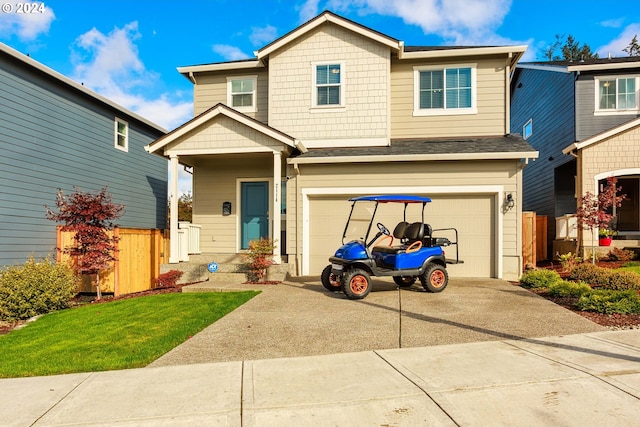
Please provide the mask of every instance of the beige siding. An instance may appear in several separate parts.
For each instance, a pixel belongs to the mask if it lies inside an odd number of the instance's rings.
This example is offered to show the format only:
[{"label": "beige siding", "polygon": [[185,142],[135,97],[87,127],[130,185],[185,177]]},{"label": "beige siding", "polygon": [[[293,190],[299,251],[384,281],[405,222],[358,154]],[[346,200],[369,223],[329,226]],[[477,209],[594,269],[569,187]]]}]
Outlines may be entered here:
[{"label": "beige siding", "polygon": [[230,72],[229,74],[213,73],[203,73],[197,75],[194,87],[194,116],[198,115],[219,103],[227,104],[227,77],[247,75],[257,75],[257,111],[254,113],[247,113],[247,115],[267,124],[268,110],[268,77],[266,69],[257,69],[255,70],[236,72]]},{"label": "beige siding", "polygon": [[[485,234],[473,235],[472,230],[494,227],[498,224],[498,215],[502,215],[503,265],[518,265],[520,256],[518,231],[519,223],[515,208],[503,213],[501,201],[497,201],[494,194],[474,194],[480,186],[502,187],[505,193],[511,193],[518,200],[517,190],[521,172],[516,161],[459,162],[402,162],[386,164],[383,168],[378,164],[309,165],[300,165],[300,174],[297,178],[297,199],[301,201],[302,189],[320,188],[331,189],[345,187],[358,189],[358,195],[379,193],[378,187],[404,188],[408,186],[445,187],[444,192],[426,195],[434,199],[433,208],[437,222],[429,220],[434,228],[456,227],[468,230],[467,234],[461,237],[461,259],[466,253],[471,255],[469,265],[473,265],[471,259],[490,246],[496,254],[498,241],[486,241],[481,237]],[[295,219],[293,209],[293,195],[289,194],[288,207],[289,234],[296,233],[297,242],[289,241],[288,251],[291,259],[295,258],[299,269],[302,261],[302,245],[301,241],[303,221],[301,203],[296,204]],[[341,234],[347,214],[344,202],[350,195],[330,197],[339,202],[335,206],[333,220],[319,227],[330,226]],[[451,274],[470,275],[470,266],[452,266]],[[466,188],[468,192],[447,194],[446,187]],[[505,278],[517,278],[518,271],[509,273],[515,277],[507,277],[504,269]],[[493,211],[487,211],[488,203],[493,207]],[[483,266],[485,272],[494,266]],[[496,228],[489,233],[495,236]],[[293,220],[298,226],[293,230]],[[489,274],[497,274],[494,268]],[[462,249],[465,245],[472,250]],[[436,200],[442,205],[436,207]],[[447,210],[442,214],[440,208]]]},{"label": "beige siding", "polygon": [[458,61],[447,61],[445,65],[464,64],[477,64],[476,74],[477,80],[477,114],[471,115],[427,116],[413,117],[414,105],[414,66],[439,65],[445,64],[435,62],[396,60],[391,63],[391,138],[408,138],[497,135],[505,134],[505,80],[506,76],[504,59],[491,59],[465,58]]},{"label": "beige siding", "polygon": [[[308,146],[312,146],[314,140],[335,140],[375,138],[388,139],[388,119],[389,99],[388,95],[389,75],[389,49],[357,34],[330,24],[326,24],[271,55],[269,63],[269,83],[270,89],[269,124],[282,131],[299,139]],[[312,109],[312,62],[332,61],[345,63],[344,76],[346,108],[342,111],[320,111]]]},{"label": "beige siding", "polygon": [[[235,253],[237,249],[237,237],[240,232],[238,226],[239,205],[237,201],[239,181],[261,180],[267,181],[273,178],[273,154],[262,154],[249,156],[244,155],[212,156],[198,161],[194,169],[193,184],[193,223],[201,225],[201,233],[200,248],[203,253]],[[226,201],[232,202],[232,211],[230,216],[222,216],[222,204]]]},{"label": "beige siding", "polygon": [[283,148],[281,143],[243,124],[223,115],[219,115],[204,125],[190,132],[174,143],[166,152],[171,155],[172,146],[179,146],[181,152],[184,153],[190,150],[217,149],[226,149],[224,150],[236,149],[241,152],[244,149],[265,149],[270,148],[275,151],[279,151]]}]

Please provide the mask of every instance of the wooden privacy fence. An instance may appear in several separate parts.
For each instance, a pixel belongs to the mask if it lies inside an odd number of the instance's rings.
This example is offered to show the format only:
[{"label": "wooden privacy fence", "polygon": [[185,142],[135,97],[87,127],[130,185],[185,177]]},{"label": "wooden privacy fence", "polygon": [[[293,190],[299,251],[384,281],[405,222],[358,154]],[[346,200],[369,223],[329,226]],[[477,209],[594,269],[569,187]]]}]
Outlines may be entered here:
[{"label": "wooden privacy fence", "polygon": [[[117,260],[113,264],[113,268],[106,272],[101,272],[101,292],[112,292],[115,296],[147,290],[154,287],[154,281],[160,273],[160,264],[168,262],[168,244],[169,240],[164,230],[148,229],[117,228],[108,233],[119,238],[118,244]],[[63,231],[58,226],[57,247],[63,249],[73,245],[73,232]],[[79,292],[95,292],[96,288],[92,286],[91,278],[85,276]],[[59,250],[57,256],[58,262],[66,262],[72,257]]]},{"label": "wooden privacy fence", "polygon": [[523,244],[523,267],[530,263],[535,266],[538,261],[547,259],[547,216],[537,216],[535,212],[522,212]]}]

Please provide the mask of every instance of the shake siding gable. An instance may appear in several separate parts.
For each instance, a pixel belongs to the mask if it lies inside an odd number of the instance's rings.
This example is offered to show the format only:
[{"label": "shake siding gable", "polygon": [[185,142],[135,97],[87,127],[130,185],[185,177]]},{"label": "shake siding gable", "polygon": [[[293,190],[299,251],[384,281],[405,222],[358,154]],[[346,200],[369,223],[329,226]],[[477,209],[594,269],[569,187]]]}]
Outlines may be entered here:
[{"label": "shake siding gable", "polygon": [[[297,138],[308,148],[315,147],[314,140],[363,140],[381,139],[388,142],[388,119],[389,99],[388,95],[389,49],[369,39],[331,24],[325,24],[303,36],[271,55],[269,61],[269,125]],[[345,86],[345,109],[312,109],[312,92],[316,84],[312,80],[312,64],[318,62],[344,63],[342,82]]]},{"label": "shake siding gable", "polygon": [[[460,136],[476,136],[504,134],[506,112],[505,105],[505,59],[481,59],[472,57],[443,62],[442,58],[437,61],[420,61],[396,60],[391,63],[391,138],[397,138],[441,137]],[[467,65],[476,63],[477,103],[478,114],[424,116],[414,117],[414,66],[454,66],[458,64]]]},{"label": "shake siding gable", "polygon": [[[55,79],[0,53],[0,189],[0,266],[22,262],[32,254],[38,257],[55,254],[56,238],[55,223],[46,219],[44,204],[54,208],[58,187],[69,195],[77,185],[82,191],[98,191],[106,185],[114,201],[125,205],[125,212],[118,222],[122,227],[143,228],[166,228],[167,163],[164,159],[147,154],[142,147],[163,134],[140,123],[132,117],[61,83]],[[129,123],[129,152],[124,152],[114,147],[114,122],[116,116]]]}]

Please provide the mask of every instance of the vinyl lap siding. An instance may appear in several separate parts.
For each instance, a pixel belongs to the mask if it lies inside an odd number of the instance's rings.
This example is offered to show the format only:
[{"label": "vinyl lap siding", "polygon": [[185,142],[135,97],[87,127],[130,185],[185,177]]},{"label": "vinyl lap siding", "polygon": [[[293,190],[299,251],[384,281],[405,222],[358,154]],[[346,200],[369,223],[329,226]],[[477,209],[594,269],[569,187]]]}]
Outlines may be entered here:
[{"label": "vinyl lap siding", "polygon": [[220,102],[227,105],[227,77],[246,75],[257,75],[257,92],[256,96],[257,110],[255,113],[245,113],[249,116],[266,124],[268,120],[268,78],[267,71],[263,69],[259,69],[239,73],[233,72],[228,72],[224,74],[210,74],[198,75],[194,87],[194,115],[197,116]]},{"label": "vinyl lap siding", "polygon": [[438,62],[410,61],[392,62],[391,71],[391,138],[398,138],[443,137],[464,136],[499,135],[505,133],[505,59],[484,60],[480,61],[476,58],[447,62],[447,66],[458,64],[477,64],[477,114],[469,115],[422,116],[413,117],[414,105],[414,66],[442,65]]},{"label": "vinyl lap siding", "polygon": [[[55,224],[45,218],[45,204],[54,208],[56,192],[59,187],[68,195],[76,186],[85,191],[97,191],[106,185],[115,202],[125,204],[124,216],[117,222],[124,227],[153,228],[166,228],[167,165],[165,160],[146,153],[142,147],[161,135],[160,131],[144,131],[130,118],[109,110],[97,102],[91,104],[86,98],[56,84],[53,80],[0,58],[0,189],[0,265],[22,262],[32,253],[37,256],[53,255],[56,244]],[[129,153],[114,149],[114,119],[116,115],[129,123]]]},{"label": "vinyl lap siding", "polygon": [[533,133],[527,141],[533,148],[539,151],[539,158],[531,162],[523,170],[523,211],[535,211],[539,215],[546,215],[552,219],[557,215],[554,200],[554,169],[573,160],[570,156],[563,155],[562,150],[574,142],[574,78],[572,74],[528,69],[519,69],[513,84],[511,111],[511,132],[521,134],[523,125],[532,118]]},{"label": "vinyl lap siding", "polygon": [[[576,126],[576,139],[580,141],[607,130],[640,116],[638,113],[605,115],[595,115],[595,81],[593,75],[581,75],[576,82],[576,103],[577,107]],[[638,70],[625,71],[625,75],[630,74],[638,74]],[[610,77],[613,73],[606,73]]]}]

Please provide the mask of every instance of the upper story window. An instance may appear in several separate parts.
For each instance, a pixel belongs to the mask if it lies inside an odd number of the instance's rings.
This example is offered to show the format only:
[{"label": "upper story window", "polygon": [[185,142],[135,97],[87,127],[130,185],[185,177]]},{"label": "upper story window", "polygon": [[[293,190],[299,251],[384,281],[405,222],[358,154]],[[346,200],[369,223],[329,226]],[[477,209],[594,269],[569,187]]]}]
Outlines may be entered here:
[{"label": "upper story window", "polygon": [[243,76],[241,77],[231,77],[227,78],[227,101],[228,105],[237,110],[243,112],[254,112],[257,110],[256,105],[257,76]]},{"label": "upper story window", "polygon": [[636,111],[639,109],[638,91],[639,85],[639,77],[629,76],[621,77],[602,77],[596,80],[596,112],[607,112],[611,113],[618,112],[623,112],[631,110]]},{"label": "upper story window", "polygon": [[114,146],[118,149],[124,151],[128,151],[128,123],[125,121],[115,117],[114,130]]},{"label": "upper story window", "polygon": [[457,65],[459,66],[435,67],[414,67],[414,115],[442,115],[465,114],[476,114],[476,65]]},{"label": "upper story window", "polygon": [[333,63],[316,63],[312,64],[313,75],[312,78],[314,82],[312,96],[312,107],[344,107],[344,63],[335,62]]},{"label": "upper story window", "polygon": [[524,139],[526,140],[531,136],[533,131],[532,126],[532,119],[530,119],[523,125],[523,129],[522,134]]}]

